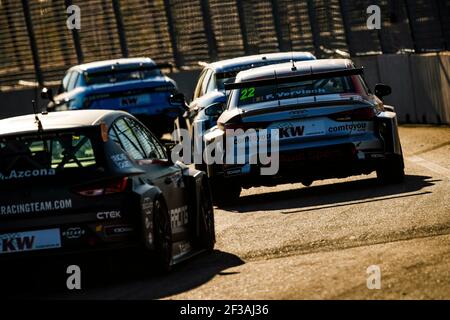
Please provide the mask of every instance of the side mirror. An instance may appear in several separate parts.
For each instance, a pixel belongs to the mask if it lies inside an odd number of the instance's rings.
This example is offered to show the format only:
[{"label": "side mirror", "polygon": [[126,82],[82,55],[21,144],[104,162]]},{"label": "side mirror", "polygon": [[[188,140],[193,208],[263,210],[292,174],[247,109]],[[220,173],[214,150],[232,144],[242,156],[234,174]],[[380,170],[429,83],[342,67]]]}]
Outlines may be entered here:
[{"label": "side mirror", "polygon": [[392,92],[392,90],[390,86],[383,84],[377,84],[375,87],[375,95],[381,99],[382,98],[391,94]]},{"label": "side mirror", "polygon": [[206,108],[205,111],[205,115],[216,118],[217,117],[219,117],[223,112],[225,107],[223,103],[214,103]]},{"label": "side mirror", "polygon": [[169,98],[169,103],[175,105],[184,105],[185,103],[185,96],[181,93],[174,93],[176,94],[172,94]]},{"label": "side mirror", "polygon": [[54,103],[55,102],[54,99],[53,92],[51,88],[48,88],[44,87],[41,92],[41,98],[44,99],[48,100]]}]

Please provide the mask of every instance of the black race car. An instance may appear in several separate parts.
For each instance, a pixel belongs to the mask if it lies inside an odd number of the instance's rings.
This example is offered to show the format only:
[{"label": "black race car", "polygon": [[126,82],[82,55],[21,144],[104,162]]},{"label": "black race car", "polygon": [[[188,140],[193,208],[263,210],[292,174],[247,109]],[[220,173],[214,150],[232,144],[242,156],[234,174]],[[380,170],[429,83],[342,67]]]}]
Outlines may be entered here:
[{"label": "black race car", "polygon": [[172,163],[165,148],[146,127],[130,114],[119,111],[95,110],[83,110],[24,116],[0,120],[0,232],[0,260],[22,257],[83,252],[124,248],[135,248],[163,270],[168,270],[174,264],[202,251],[213,249],[215,242],[214,215],[208,182],[203,172],[191,169],[181,163]]}]

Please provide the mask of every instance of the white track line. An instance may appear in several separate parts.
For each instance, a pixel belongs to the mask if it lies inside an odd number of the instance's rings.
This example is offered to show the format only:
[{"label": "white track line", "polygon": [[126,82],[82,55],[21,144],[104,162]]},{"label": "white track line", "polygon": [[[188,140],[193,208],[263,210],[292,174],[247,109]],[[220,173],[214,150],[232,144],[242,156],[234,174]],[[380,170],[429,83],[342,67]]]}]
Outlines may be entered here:
[{"label": "white track line", "polygon": [[434,172],[445,176],[445,177],[450,179],[450,170],[435,163],[424,159],[418,156],[410,156],[412,157],[407,157],[406,160],[419,165]]}]

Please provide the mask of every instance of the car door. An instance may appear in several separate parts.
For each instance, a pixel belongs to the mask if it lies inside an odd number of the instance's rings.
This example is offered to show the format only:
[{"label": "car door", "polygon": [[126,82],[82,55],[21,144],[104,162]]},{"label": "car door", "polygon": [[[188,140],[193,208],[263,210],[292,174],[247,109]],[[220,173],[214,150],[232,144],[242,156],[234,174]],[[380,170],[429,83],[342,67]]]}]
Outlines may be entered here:
[{"label": "car door", "polygon": [[168,208],[171,217],[173,233],[177,235],[177,239],[188,239],[188,218],[187,195],[181,169],[170,162],[164,146],[141,124],[132,118],[127,117],[117,120],[116,126],[120,132],[126,133],[126,136],[122,137],[123,142],[130,151],[129,155],[147,172],[140,178],[146,183],[157,186],[162,192]]}]

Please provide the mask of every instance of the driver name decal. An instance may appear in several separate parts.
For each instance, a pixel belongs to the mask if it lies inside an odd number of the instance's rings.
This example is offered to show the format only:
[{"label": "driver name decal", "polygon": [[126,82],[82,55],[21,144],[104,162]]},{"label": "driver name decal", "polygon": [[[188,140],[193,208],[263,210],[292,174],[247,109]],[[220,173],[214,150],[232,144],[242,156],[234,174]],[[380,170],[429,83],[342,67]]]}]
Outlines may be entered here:
[{"label": "driver name decal", "polygon": [[49,176],[53,176],[57,175],[55,169],[37,169],[35,170],[29,170],[19,171],[13,170],[8,174],[6,174],[0,173],[0,180],[4,181],[8,180],[19,179],[35,177]]}]

